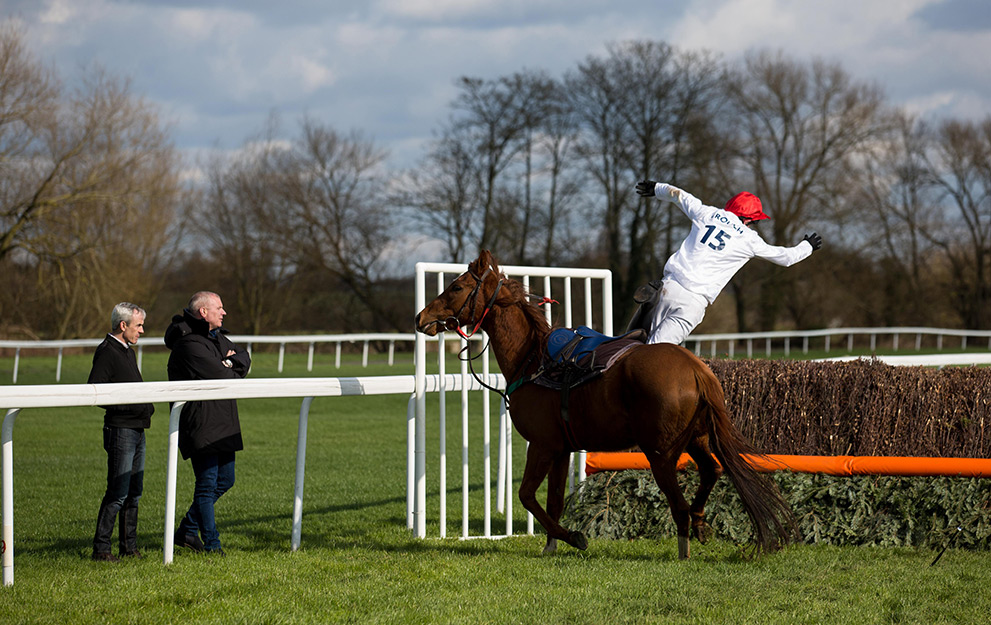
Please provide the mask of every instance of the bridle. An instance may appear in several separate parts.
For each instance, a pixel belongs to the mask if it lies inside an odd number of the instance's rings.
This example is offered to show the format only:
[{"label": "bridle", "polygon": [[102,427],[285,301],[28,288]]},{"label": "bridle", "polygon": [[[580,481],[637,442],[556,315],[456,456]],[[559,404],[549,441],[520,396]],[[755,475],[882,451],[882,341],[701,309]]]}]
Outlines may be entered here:
[{"label": "bridle", "polygon": [[[491,309],[503,285],[504,279],[500,278],[493,293],[487,302],[481,315],[469,333],[465,333],[462,329],[460,318],[470,300],[471,302],[471,317],[474,321],[477,301],[480,289],[485,279],[493,270],[490,265],[480,277],[470,270],[465,273],[475,279],[475,285],[470,295],[466,298],[457,312],[443,321],[446,331],[455,330],[463,339],[469,339],[478,331],[485,318]],[[469,321],[465,326],[472,326],[472,321]]]},{"label": "bridle", "polygon": [[[475,285],[470,294],[464,301],[456,313],[443,320],[437,320],[431,323],[442,324],[447,331],[456,331],[466,341],[477,333],[487,315],[490,311],[503,285],[505,278],[500,278],[494,291],[487,301],[480,317],[475,322],[477,303],[481,287],[486,277],[493,271],[491,264],[480,277],[470,270],[464,272],[475,280]],[[463,361],[468,362],[470,372],[477,382],[486,389],[497,393],[503,398],[508,410],[509,402],[509,394],[522,384],[519,380],[506,392],[486,384],[473,369],[472,362],[484,353],[489,344],[484,345],[475,356],[462,356],[466,352],[470,353],[470,342],[466,344],[457,357]],[[471,321],[462,325],[471,326],[471,330],[467,333],[463,330],[460,316],[471,301]],[[520,369],[512,377],[513,381],[519,377],[525,367],[533,361],[534,353],[531,353],[525,362],[521,364]],[[537,305],[542,305],[557,302],[549,297],[542,297]]]},{"label": "bridle", "polygon": [[[486,303],[481,315],[475,323],[476,310],[479,292],[484,280],[492,271],[491,264],[480,277],[470,269],[464,273],[475,279],[475,285],[470,295],[466,298],[457,312],[442,321],[438,320],[434,323],[443,323],[445,330],[455,330],[466,342],[458,356],[462,360],[468,362],[470,372],[477,382],[485,388],[502,395],[508,407],[508,395],[502,391],[484,382],[473,369],[472,362],[483,354],[488,347],[487,343],[475,356],[470,356],[470,344],[468,340],[477,333],[487,315],[491,309],[504,283],[504,278],[500,278],[494,291]],[[463,325],[467,326],[473,326],[469,333],[464,332],[460,318],[469,302],[471,302],[471,320]],[[467,352],[469,356],[462,356]]]}]

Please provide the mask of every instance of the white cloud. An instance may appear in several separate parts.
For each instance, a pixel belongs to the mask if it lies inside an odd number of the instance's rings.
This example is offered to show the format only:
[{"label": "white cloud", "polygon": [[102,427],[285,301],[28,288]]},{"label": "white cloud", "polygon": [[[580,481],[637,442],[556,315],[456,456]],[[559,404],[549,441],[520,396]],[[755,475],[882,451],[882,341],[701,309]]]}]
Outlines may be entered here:
[{"label": "white cloud", "polygon": [[991,109],[991,35],[988,30],[935,28],[932,16],[954,11],[952,23],[983,23],[956,14],[989,6],[972,0],[836,0],[829,2],[801,2],[793,0],[629,0],[481,0],[297,0],[285,3],[244,0],[2,0],[17,8],[38,58],[55,60],[66,77],[95,61],[134,80],[134,90],[162,104],[174,119],[180,146],[237,145],[263,128],[268,113],[278,110],[288,122],[304,111],[342,130],[361,129],[409,162],[447,115],[456,90],[453,82],[461,75],[495,78],[528,69],[560,76],[590,55],[603,55],[607,44],[633,39],[664,40],[684,50],[713,50],[730,60],[755,47],[781,51],[800,61],[816,57],[838,62],[857,79],[881,82],[893,100],[921,112],[985,117]]},{"label": "white cloud", "polygon": [[84,8],[79,3],[75,3],[70,0],[54,0],[46,7],[40,15],[40,21],[45,24],[64,24],[77,17]]},{"label": "white cloud", "polygon": [[379,63],[387,63],[398,54],[403,54],[398,49],[408,38],[408,31],[389,25],[381,26],[358,22],[348,22],[338,25],[334,25],[328,45],[332,45],[341,55],[353,56],[360,58],[362,66],[374,66]]},{"label": "white cloud", "polygon": [[952,106],[957,97],[957,93],[950,91],[943,91],[924,95],[919,97],[911,98],[904,104],[905,109],[910,113],[914,115],[925,115],[936,111],[945,110]]},{"label": "white cloud", "polygon": [[556,12],[560,15],[567,15],[581,7],[581,3],[558,0],[381,0],[377,7],[377,14],[437,23],[454,23],[465,20],[490,19],[516,20],[523,17],[536,15],[545,16]]},{"label": "white cloud", "polygon": [[289,67],[294,74],[298,76],[301,82],[304,92],[311,93],[319,88],[332,85],[335,81],[335,74],[333,70],[316,60],[299,55],[293,55],[289,61]]},{"label": "white cloud", "polygon": [[687,49],[713,49],[729,54],[739,54],[755,47],[786,50],[790,53],[831,57],[840,54],[870,54],[868,48],[888,39],[901,39],[905,46],[918,26],[910,19],[922,5],[931,4],[934,0],[838,0],[812,3],[783,0],[709,0],[693,2],[685,13],[666,34],[674,44]]},{"label": "white cloud", "polygon": [[403,18],[439,19],[443,16],[452,17],[462,17],[477,11],[479,7],[486,5],[485,0],[382,0],[379,9],[381,13]]},{"label": "white cloud", "polygon": [[792,32],[795,26],[793,16],[777,7],[774,0],[732,0],[724,2],[695,2],[668,33],[671,42],[682,49],[715,49],[728,54],[740,53],[752,47],[756,42],[771,41],[783,33]]},{"label": "white cloud", "polygon": [[921,15],[921,11],[950,7],[944,0],[839,0],[813,3],[784,0],[694,0],[682,15],[656,36],[684,49],[711,49],[732,60],[753,49],[779,50],[801,62],[816,58],[837,62],[856,79],[881,84],[894,104],[902,104],[921,114],[959,115],[969,118],[991,114],[991,69],[985,60],[991,55],[991,32],[984,30],[934,30]]},{"label": "white cloud", "polygon": [[971,91],[951,90],[933,93],[911,98],[903,103],[905,110],[911,114],[923,117],[956,118],[967,120],[976,120],[983,119],[991,115],[991,100],[985,95],[978,94]]},{"label": "white cloud", "polygon": [[163,32],[166,36],[197,44],[207,44],[213,42],[222,44],[244,39],[258,33],[260,25],[252,15],[242,12],[223,9],[174,9],[160,12],[165,21]]}]

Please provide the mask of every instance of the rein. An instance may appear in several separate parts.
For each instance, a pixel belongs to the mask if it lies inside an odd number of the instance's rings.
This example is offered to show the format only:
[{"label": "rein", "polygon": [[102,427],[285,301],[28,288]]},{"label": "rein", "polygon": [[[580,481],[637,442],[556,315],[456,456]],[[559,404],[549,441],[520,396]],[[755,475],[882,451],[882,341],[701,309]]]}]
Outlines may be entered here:
[{"label": "rein", "polygon": [[480,358],[489,347],[489,343],[486,343],[478,353],[474,356],[469,356],[465,357],[461,356],[470,349],[470,342],[458,353],[458,358],[463,362],[467,362],[469,366],[469,370],[474,379],[483,387],[498,394],[503,398],[508,410],[509,404],[509,397],[507,393],[495,387],[489,385],[483,381],[479,375],[475,372],[472,364],[474,360]]}]

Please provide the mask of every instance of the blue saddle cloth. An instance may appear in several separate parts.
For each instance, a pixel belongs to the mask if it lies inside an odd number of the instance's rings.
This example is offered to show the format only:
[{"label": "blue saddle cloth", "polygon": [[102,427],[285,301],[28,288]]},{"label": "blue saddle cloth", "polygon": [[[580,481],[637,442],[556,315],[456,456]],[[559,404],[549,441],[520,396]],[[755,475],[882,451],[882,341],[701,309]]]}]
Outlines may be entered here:
[{"label": "blue saddle cloth", "polygon": [[598,347],[604,343],[613,340],[618,337],[611,337],[596,331],[586,326],[579,326],[575,329],[561,328],[553,330],[548,337],[547,344],[547,356],[553,362],[578,361],[592,353]]}]

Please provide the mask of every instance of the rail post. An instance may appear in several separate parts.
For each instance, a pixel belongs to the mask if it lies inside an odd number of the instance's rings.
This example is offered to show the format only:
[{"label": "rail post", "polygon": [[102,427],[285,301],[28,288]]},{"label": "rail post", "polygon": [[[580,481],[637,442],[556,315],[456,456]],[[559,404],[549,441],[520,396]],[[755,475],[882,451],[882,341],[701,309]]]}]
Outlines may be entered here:
[{"label": "rail post", "polygon": [[302,402],[300,412],[298,428],[294,498],[291,540],[291,550],[295,552],[299,549],[301,541],[302,504],[305,468],[306,442],[309,411],[314,397],[305,397]]},{"label": "rail post", "polygon": [[2,442],[2,456],[3,478],[2,486],[3,500],[2,509],[3,513],[2,522],[3,527],[0,548],[2,552],[3,584],[10,587],[14,580],[13,557],[14,546],[13,542],[13,487],[12,434],[14,422],[20,409],[12,408],[7,411],[2,424],[2,434],[0,438]]},{"label": "rail post", "polygon": [[163,562],[166,566],[172,562],[174,554],[174,534],[176,499],[176,489],[178,454],[178,430],[180,414],[185,402],[179,401],[173,404],[170,412],[167,469],[166,506],[164,524],[163,551]]}]

